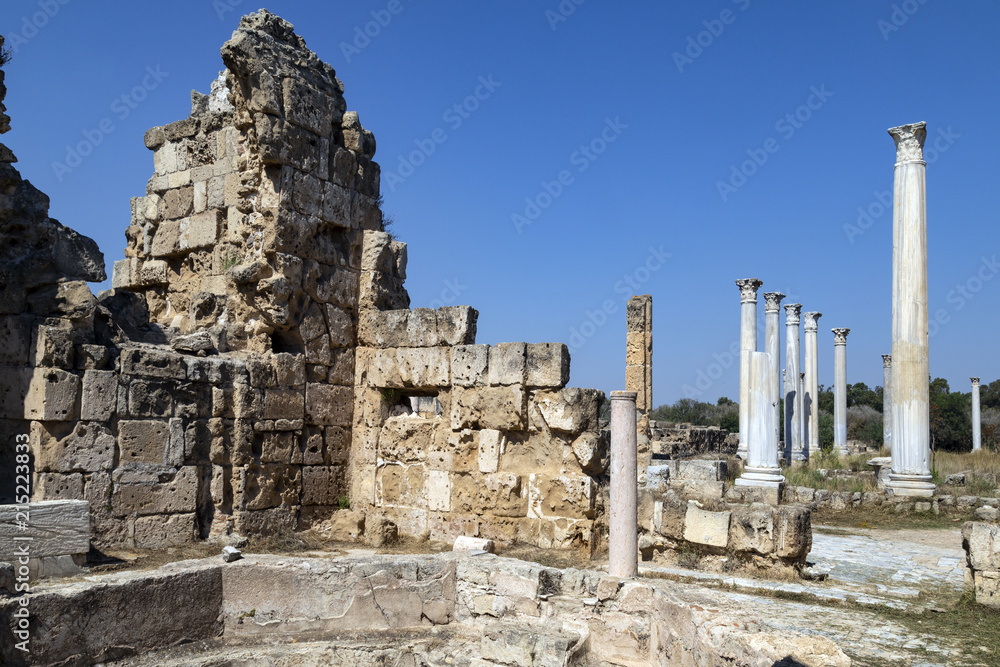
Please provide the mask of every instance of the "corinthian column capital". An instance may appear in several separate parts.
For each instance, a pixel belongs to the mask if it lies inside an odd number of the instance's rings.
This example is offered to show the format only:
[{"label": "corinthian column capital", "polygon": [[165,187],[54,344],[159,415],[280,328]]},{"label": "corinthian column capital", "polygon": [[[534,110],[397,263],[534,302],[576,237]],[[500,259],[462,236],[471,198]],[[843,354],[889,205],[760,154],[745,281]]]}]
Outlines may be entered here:
[{"label": "corinthian column capital", "polygon": [[778,312],[781,300],[787,296],[779,292],[770,292],[764,293],[765,303],[765,312]]},{"label": "corinthian column capital", "polygon": [[846,341],[847,337],[850,332],[850,328],[834,328],[830,331],[832,331],[835,337],[835,345],[846,345]]},{"label": "corinthian column capital", "polygon": [[798,302],[793,304],[786,304],[784,307],[786,315],[786,325],[799,325],[800,321],[800,314],[802,305]]},{"label": "corinthian column capital", "polygon": [[978,377],[971,377],[972,386],[977,388],[980,384],[980,378]]},{"label": "corinthian column capital", "polygon": [[882,356],[884,368],[891,368],[892,362],[892,354],[884,354],[880,356]]},{"label": "corinthian column capital", "polygon": [[897,150],[897,162],[923,161],[922,151],[926,136],[926,122],[918,122],[888,129],[888,133],[893,137]]},{"label": "corinthian column capital", "polygon": [[735,281],[741,292],[741,303],[756,303],[757,299],[756,295],[758,288],[762,285],[762,281],[756,278],[752,278],[748,279],[738,279]]},{"label": "corinthian column capital", "polygon": [[807,332],[814,332],[818,331],[818,319],[822,316],[822,312],[813,311],[803,313],[804,321],[804,330]]}]

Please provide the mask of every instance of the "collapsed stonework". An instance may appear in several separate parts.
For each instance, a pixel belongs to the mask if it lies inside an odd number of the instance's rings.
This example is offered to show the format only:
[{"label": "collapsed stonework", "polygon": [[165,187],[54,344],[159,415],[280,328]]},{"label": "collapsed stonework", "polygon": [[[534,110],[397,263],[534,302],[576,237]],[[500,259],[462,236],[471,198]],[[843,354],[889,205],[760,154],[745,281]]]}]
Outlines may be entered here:
[{"label": "collapsed stonework", "polygon": [[[405,287],[407,247],[383,231],[375,139],[345,103],[343,85],[284,20],[263,10],[245,17],[221,51],[225,68],[206,95],[193,93],[190,117],[145,133],[155,169],[144,196],[133,199],[124,260],[115,261],[111,289],[94,298],[85,282],[104,280],[103,258],[92,241],[46,217],[48,200],[4,161],[0,166],[5,195],[0,199],[0,328],[9,342],[0,353],[0,425],[9,472],[17,436],[30,433],[34,500],[77,499],[90,501],[94,544],[157,548],[200,539],[263,535],[315,526],[344,506],[397,523],[401,534],[419,537],[466,535],[552,546],[587,545],[601,513],[606,444],[597,419],[604,396],[598,390],[568,389],[569,353],[562,344],[475,345],[477,311],[467,306],[410,310]],[[14,501],[13,480],[5,477],[2,502]]]}]

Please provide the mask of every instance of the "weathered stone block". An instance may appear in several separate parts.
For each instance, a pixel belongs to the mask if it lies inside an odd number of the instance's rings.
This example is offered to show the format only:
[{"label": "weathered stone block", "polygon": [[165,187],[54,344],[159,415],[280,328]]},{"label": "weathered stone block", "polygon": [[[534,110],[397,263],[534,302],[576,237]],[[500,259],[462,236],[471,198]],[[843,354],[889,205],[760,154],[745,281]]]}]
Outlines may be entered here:
[{"label": "weathered stone block", "polygon": [[499,466],[499,461],[504,443],[504,434],[498,430],[488,429],[483,429],[479,434],[478,461],[479,471],[483,473],[496,473]]},{"label": "weathered stone block", "polygon": [[[73,324],[69,319],[51,318],[41,323],[37,328],[35,337],[32,343],[31,356],[34,367],[46,367],[68,369],[74,368],[74,341],[75,333]],[[19,341],[11,341],[16,349]]]},{"label": "weathered stone block", "polygon": [[176,514],[165,516],[139,516],[130,521],[134,527],[132,531],[132,544],[134,548],[151,549],[160,549],[188,544],[195,540],[195,534],[197,515],[193,513],[186,514]]},{"label": "weathered stone block", "polygon": [[774,555],[780,558],[793,559],[805,559],[809,552],[812,544],[811,511],[807,506],[797,505],[783,505],[775,508],[775,529],[774,538],[775,548]]},{"label": "weathered stone block", "polygon": [[1000,524],[994,524],[982,522],[965,522],[962,527],[963,547],[966,551],[968,564],[974,571],[1000,571]]},{"label": "weathered stone block", "polygon": [[438,332],[437,311],[429,308],[411,308],[407,324],[407,346],[414,347],[435,347],[442,344]]},{"label": "weathered stone block", "polygon": [[727,465],[725,461],[717,460],[696,460],[671,460],[664,463],[670,469],[670,478],[672,482],[678,480],[715,482],[727,480]]},{"label": "weathered stone block", "polygon": [[527,343],[501,343],[491,347],[489,351],[489,361],[488,378],[490,386],[522,385],[525,383],[527,372]]},{"label": "weathered stone block", "polygon": [[264,407],[261,417],[265,419],[302,419],[304,414],[305,401],[302,390],[266,389],[264,395]]},{"label": "weathered stone block", "polygon": [[344,468],[337,466],[303,466],[302,471],[302,505],[315,505],[336,506],[340,498],[346,495],[346,472]]},{"label": "weathered stone block", "polygon": [[186,366],[184,362],[184,356],[176,352],[152,348],[129,348],[122,350],[120,357],[122,375],[134,375],[186,380]]},{"label": "weathered stone block", "polygon": [[727,546],[729,537],[731,512],[715,512],[703,510],[694,502],[690,502],[686,511],[683,536],[685,540],[697,544],[722,548]]},{"label": "weathered stone block", "polygon": [[77,422],[72,424],[66,424],[59,422],[32,422],[30,436],[31,447],[35,458],[35,471],[41,471],[66,473],[75,471],[88,472],[109,471],[113,467],[115,452],[115,437],[107,427],[101,424]]},{"label": "weathered stone block", "polygon": [[377,348],[391,348],[409,345],[408,326],[410,311],[403,309],[397,310],[368,310],[363,312],[359,319],[359,325],[358,338],[361,345]]},{"label": "weathered stone block", "polygon": [[174,404],[174,391],[177,384],[169,381],[151,380],[136,378],[128,386],[127,415],[131,417],[155,417],[168,418],[172,416]]},{"label": "weathered stone block", "polygon": [[589,430],[594,431],[598,430],[600,408],[604,400],[604,392],[594,389],[565,388],[558,390],[547,390],[534,392],[533,401],[549,429],[578,433]]},{"label": "weathered stone block", "polygon": [[322,384],[307,383],[305,401],[305,418],[308,423],[335,426],[347,427],[351,426],[354,399],[352,387],[333,386]]},{"label": "weathered stone block", "polygon": [[375,494],[379,505],[400,505],[410,507],[427,508],[426,479],[426,468],[420,464],[407,465],[397,464],[388,464],[379,466],[376,478]]},{"label": "weathered stone block", "polygon": [[123,477],[121,482],[116,483],[112,500],[113,513],[117,516],[143,516],[169,514],[190,513],[195,512],[198,493],[198,467],[186,466],[178,470],[171,480],[164,480],[162,476],[152,479],[145,479],[131,483],[126,482],[127,477]]},{"label": "weathered stone block", "polygon": [[560,343],[534,343],[527,345],[527,378],[526,383],[528,387],[555,388],[562,388],[569,381],[570,369],[570,355],[567,345]]},{"label": "weathered stone block", "polygon": [[452,366],[453,382],[455,386],[464,387],[478,387],[486,385],[488,378],[487,374],[489,354],[489,345],[458,345],[452,348]]},{"label": "weathered stone block", "polygon": [[264,465],[251,465],[233,469],[234,509],[254,511],[280,507],[298,507],[302,489],[302,467],[279,464],[268,464]]},{"label": "weathered stone block", "polygon": [[398,388],[431,389],[448,386],[450,382],[451,353],[449,348],[438,347],[436,348],[401,348],[376,351],[369,367],[368,380],[371,385],[382,388]]},{"label": "weathered stone block", "polygon": [[121,454],[120,459],[121,464],[134,463],[153,463],[160,464],[164,463],[170,448],[171,435],[169,422],[160,420],[128,420],[119,422],[119,434],[118,441]]},{"label": "weathered stone block", "polygon": [[213,247],[217,242],[219,238],[220,219],[218,210],[213,209],[192,216],[180,221],[178,241],[179,249],[185,251]]},{"label": "weathered stone block", "polygon": [[737,551],[756,553],[762,555],[770,555],[774,550],[775,542],[774,538],[775,524],[774,509],[770,506],[759,504],[755,504],[749,507],[737,507],[732,511],[729,532],[729,546]]},{"label": "weathered stone block", "polygon": [[594,513],[596,491],[593,478],[583,475],[562,475],[551,477],[546,475],[532,474],[529,477],[529,507],[528,516],[535,518],[566,517],[577,519],[593,519]]},{"label": "weathered stone block", "polygon": [[356,340],[355,326],[351,316],[347,311],[340,307],[332,304],[327,304],[325,308],[327,325],[329,330],[330,343],[331,347],[337,348],[354,347]]},{"label": "weathered stone block", "polygon": [[117,400],[117,373],[110,371],[87,370],[84,374],[82,385],[81,410],[81,419],[89,421],[108,421],[115,412]]},{"label": "weathered stone block", "polygon": [[0,320],[0,340],[4,341],[4,345],[0,346],[0,366],[28,366],[30,343],[30,318],[21,316],[2,316]]},{"label": "weathered stone block", "polygon": [[452,475],[448,471],[430,470],[426,473],[427,476],[425,485],[427,497],[427,508],[432,511],[447,512],[451,511],[451,503],[452,485],[451,481]]},{"label": "weathered stone block", "polygon": [[85,500],[84,491],[84,481],[82,473],[51,473],[43,472],[36,474],[33,492],[35,498],[47,500]]},{"label": "weathered stone block", "polygon": [[457,474],[452,476],[452,494],[451,505],[452,511],[465,513],[488,514],[503,517],[526,517],[528,510],[528,498],[527,487],[522,482],[522,476],[510,473],[498,473],[483,475],[467,475]]},{"label": "weathered stone block", "polygon": [[478,311],[470,306],[445,306],[437,309],[437,331],[442,345],[470,345],[475,343],[477,328]]},{"label": "weathered stone block", "polygon": [[664,536],[677,540],[684,539],[685,523],[689,504],[672,491],[668,491],[663,495],[662,500],[654,503],[653,527],[656,532]]},{"label": "weathered stone block", "polygon": [[33,372],[24,402],[24,418],[29,420],[52,421],[71,421],[77,418],[79,412],[80,378],[72,373],[57,369],[36,368]]},{"label": "weathered stone block", "polygon": [[452,393],[451,428],[456,431],[466,428],[506,430],[523,430],[526,425],[526,395],[522,387],[516,386],[509,387],[457,388]]},{"label": "weathered stone block", "polygon": [[387,461],[405,463],[427,462],[428,453],[432,448],[437,428],[442,422],[438,419],[413,418],[408,416],[390,418],[385,422],[378,439],[378,457]]}]

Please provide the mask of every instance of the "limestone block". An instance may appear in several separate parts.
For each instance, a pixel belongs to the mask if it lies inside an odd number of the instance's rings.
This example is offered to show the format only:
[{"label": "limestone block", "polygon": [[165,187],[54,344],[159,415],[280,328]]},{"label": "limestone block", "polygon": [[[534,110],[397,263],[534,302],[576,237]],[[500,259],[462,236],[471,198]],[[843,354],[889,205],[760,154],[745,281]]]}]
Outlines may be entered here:
[{"label": "limestone block", "polygon": [[131,417],[155,417],[168,418],[172,416],[174,405],[174,390],[177,384],[167,381],[134,378],[128,386],[127,391],[127,401],[124,412]]},{"label": "limestone block", "polygon": [[403,309],[409,307],[410,301],[403,280],[384,273],[368,271],[362,271],[359,277],[358,300],[358,306],[361,310],[370,309],[384,310]]},{"label": "limestone block", "polygon": [[523,430],[526,425],[526,394],[522,387],[516,386],[456,389],[452,396],[451,424],[452,430],[456,431],[466,428],[506,430]]},{"label": "limestone block", "polygon": [[205,382],[215,385],[237,383],[245,383],[249,381],[249,375],[246,364],[243,360],[214,357],[202,358],[188,357],[184,360],[187,366],[187,376],[191,381],[200,382]]},{"label": "limestone block", "polygon": [[139,282],[144,286],[166,285],[169,280],[169,268],[167,263],[162,260],[149,260],[144,263],[140,269]]},{"label": "limestone block", "polygon": [[145,516],[137,516],[129,522],[134,526],[132,533],[132,544],[133,548],[152,549],[160,549],[179,546],[195,541],[195,534],[197,515],[193,513],[182,514]]},{"label": "limestone block", "polygon": [[976,602],[983,605],[994,608],[1000,608],[1000,572],[996,571],[977,571],[973,573]]},{"label": "limestone block", "polygon": [[727,477],[727,465],[725,461],[719,460],[681,460],[668,460],[666,464],[670,470],[671,483],[676,480],[701,481],[707,481],[711,482],[726,481]]},{"label": "limestone block", "polygon": [[410,507],[427,508],[426,477],[426,468],[420,464],[407,465],[399,464],[388,464],[379,466],[376,478],[375,486],[376,504],[381,505],[400,505]]},{"label": "limestone block", "polygon": [[409,345],[408,329],[410,310],[369,310],[363,312],[359,317],[359,325],[358,338],[361,345],[377,348],[391,348]]},{"label": "limestone block", "polygon": [[246,465],[238,469],[234,467],[233,474],[234,507],[241,510],[254,511],[283,507],[298,506],[302,488],[302,467],[279,464]]},{"label": "limestone block", "polygon": [[610,442],[609,441],[610,431],[603,431],[599,432],[587,431],[573,440],[571,447],[577,462],[583,472],[593,476],[599,476],[607,470],[609,463]]},{"label": "limestone block", "polygon": [[427,454],[427,466],[432,469],[456,472],[471,472],[477,469],[478,447],[478,433],[468,430],[454,432],[450,431],[441,431],[436,435]]},{"label": "limestone block", "polygon": [[376,351],[369,369],[369,384],[382,388],[398,388],[431,389],[448,386],[450,382],[451,353],[449,348],[439,347],[435,348],[401,348]]},{"label": "limestone block", "polygon": [[302,419],[304,415],[305,401],[302,391],[293,389],[267,389],[264,393],[263,411],[260,416],[264,419],[287,419],[291,420]]},{"label": "limestone block", "polygon": [[680,498],[676,493],[668,491],[660,500],[654,502],[652,522],[654,531],[659,534],[675,540],[684,540],[685,524],[688,508],[688,503]]},{"label": "limestone block", "polygon": [[437,330],[440,340],[440,344],[451,345],[470,345],[475,343],[477,328],[478,311],[470,306],[445,306],[437,309]]},{"label": "limestone block", "polygon": [[363,238],[363,246],[361,264],[361,271],[366,272],[377,272],[391,275],[395,274],[395,258],[391,249],[392,237],[386,232],[365,230]]},{"label": "limestone block", "polygon": [[219,211],[213,209],[181,220],[179,225],[178,240],[178,246],[181,251],[186,251],[213,247],[218,241],[220,224]]},{"label": "limestone block", "polygon": [[2,316],[0,320],[0,338],[4,343],[0,348],[0,366],[27,366],[29,362],[30,338],[31,325],[30,318],[23,316]]},{"label": "limestone block", "polygon": [[440,420],[434,419],[414,418],[407,416],[387,418],[378,439],[378,458],[389,462],[410,463],[422,463],[427,461],[428,452],[432,446]]},{"label": "limestone block", "polygon": [[560,475],[554,477],[532,473],[529,477],[528,487],[529,493],[529,505],[528,516],[533,518],[566,517],[577,519],[590,519],[594,517],[596,489],[592,478],[584,475]]},{"label": "limestone block", "polygon": [[685,516],[683,537],[686,541],[703,545],[723,548],[727,546],[729,537],[731,512],[714,512],[701,509],[695,502],[689,502]]},{"label": "limestone block", "polygon": [[319,304],[314,302],[310,305],[305,314],[299,327],[299,333],[303,341],[309,342],[327,333],[326,320],[322,308]]},{"label": "limestone block", "polygon": [[29,420],[52,421],[71,421],[77,418],[79,412],[80,378],[72,373],[57,369],[36,368],[32,374],[24,404],[24,418]]},{"label": "limestone block", "polygon": [[502,455],[499,460],[500,470],[512,472],[526,472],[545,473],[553,476],[563,473],[566,443],[566,439],[558,435],[545,432],[513,431],[507,433],[504,441]]},{"label": "limestone block", "polygon": [[353,405],[354,398],[352,387],[333,386],[319,383],[307,383],[305,399],[305,418],[308,423],[334,426],[349,427],[352,421]]},{"label": "limestone block", "polygon": [[[572,653],[571,649],[581,641],[579,635],[562,629],[532,627],[498,623],[485,628],[480,643],[480,656],[490,664],[501,664],[513,667],[555,667],[569,664]],[[616,664],[634,664],[629,662],[616,662]],[[490,615],[503,615],[495,611]]]},{"label": "limestone block", "polygon": [[165,475],[158,476],[153,479],[130,479],[130,475],[115,475],[116,481],[112,498],[112,509],[115,516],[144,516],[168,514],[191,513],[196,510],[199,483],[198,468],[193,466],[180,467],[170,480],[164,480]]},{"label": "limestone block", "polygon": [[350,386],[354,384],[355,380],[355,349],[347,349],[345,350],[331,350],[331,365],[328,372],[328,382],[332,384]]},{"label": "limestone block", "polygon": [[588,430],[597,431],[599,424],[599,412],[604,399],[603,392],[593,389],[565,388],[558,390],[548,390],[533,392],[533,402],[539,411],[546,426],[550,429],[578,433]]},{"label": "limestone block", "polygon": [[456,537],[453,546],[453,551],[484,551],[488,553],[493,553],[495,549],[495,543],[491,540],[482,538],[478,538],[461,535]]},{"label": "limestone block", "polygon": [[122,375],[138,375],[145,376],[186,380],[186,366],[183,355],[173,351],[146,347],[136,347],[122,350],[120,357]]},{"label": "limestone block", "polygon": [[560,343],[535,343],[527,345],[527,378],[526,383],[528,387],[551,388],[562,388],[569,381],[570,369],[570,355],[567,345]]},{"label": "limestone block", "polygon": [[438,332],[437,311],[429,308],[416,308],[410,310],[407,326],[407,347],[435,347],[443,344]]},{"label": "limestone block", "polygon": [[630,331],[626,335],[626,366],[644,366],[650,363],[651,355],[651,334],[641,331],[636,332]]},{"label": "limestone block", "polygon": [[651,308],[652,306],[652,298],[649,294],[640,296],[634,296],[628,300],[626,307],[626,328],[628,332],[652,332]]},{"label": "limestone block", "polygon": [[485,473],[496,473],[498,469],[500,456],[503,451],[505,439],[503,433],[497,430],[489,429],[483,429],[479,434],[478,461],[478,467],[480,472]]},{"label": "limestone block", "polygon": [[352,433],[350,429],[336,426],[328,426],[324,428],[325,457],[324,459],[327,465],[345,465],[347,464],[352,442]]},{"label": "limestone block", "polygon": [[170,422],[162,420],[126,420],[119,422],[119,434],[118,438],[121,464],[136,463],[152,463],[161,464],[165,462],[171,446]]},{"label": "limestone block", "polygon": [[305,344],[305,358],[307,363],[328,366],[331,361],[331,353],[330,340],[329,336],[324,334]]},{"label": "limestone block", "polygon": [[762,555],[769,555],[774,551],[775,543],[774,537],[775,529],[774,509],[770,506],[756,503],[749,507],[737,507],[732,510],[729,531],[729,546],[737,551],[756,553]]},{"label": "limestone block", "polygon": [[74,471],[87,472],[110,471],[114,463],[116,440],[109,428],[101,424],[78,422],[71,424],[59,422],[31,422],[30,442],[35,461],[35,471],[68,473]]},{"label": "limestone block", "polygon": [[0,384],[0,416],[9,419],[15,419],[19,420],[23,418],[25,408],[24,404],[30,388],[34,370],[30,368],[7,367],[2,369],[3,380]]},{"label": "limestone block", "polygon": [[522,484],[522,476],[511,473],[499,473],[483,475],[457,474],[452,476],[452,491],[451,508],[455,512],[482,514],[491,514],[502,517],[526,517],[528,509],[528,497],[526,485]]},{"label": "limestone block", "polygon": [[501,343],[490,347],[489,355],[488,381],[491,386],[523,385],[526,379],[527,369],[527,345],[523,343]]},{"label": "limestone block", "polygon": [[117,373],[110,371],[87,370],[84,374],[82,384],[81,409],[81,419],[89,421],[108,421],[116,411],[117,387]]},{"label": "limestone block", "polygon": [[807,506],[799,505],[783,505],[775,508],[775,532],[774,536],[775,548],[774,555],[781,558],[804,560],[810,551],[812,543],[811,512]]},{"label": "limestone block", "polygon": [[962,527],[963,547],[966,551],[968,564],[974,571],[1000,571],[1000,529],[1000,524],[980,522],[965,522]]},{"label": "limestone block", "polygon": [[[181,227],[180,221],[176,220],[170,220],[162,222],[157,226],[149,252],[154,257],[170,257],[181,253],[180,243]],[[130,284],[135,284],[140,277],[130,273],[128,279]],[[122,287],[129,287],[127,284]]]},{"label": "limestone block", "polygon": [[160,201],[159,214],[160,219],[166,221],[178,220],[190,215],[193,209],[193,198],[194,194],[193,187],[180,187],[166,191]]},{"label": "limestone block", "polygon": [[31,348],[30,356],[35,367],[46,367],[68,369],[74,368],[74,343],[75,333],[73,324],[69,319],[51,318],[46,320],[38,326]]},{"label": "limestone block", "polygon": [[29,503],[28,511],[28,529],[23,531],[18,524],[18,513],[23,509],[16,505],[0,505],[0,561],[17,562],[16,550],[23,544],[15,537],[31,537],[30,552],[33,558],[75,554],[86,554],[90,548],[90,504],[85,500],[54,500]]},{"label": "limestone block", "polygon": [[85,500],[83,475],[79,473],[43,473],[36,472],[33,490],[33,496],[39,500]]},{"label": "limestone block", "polygon": [[464,387],[480,387],[486,385],[489,354],[489,345],[457,345],[452,348],[452,366],[453,382],[455,386]]},{"label": "limestone block", "polygon": [[[324,138],[329,138],[334,124],[340,122],[341,114],[337,109],[333,98],[327,94],[314,89],[293,77],[283,79],[283,96],[285,115],[286,120]],[[265,105],[270,108],[271,104]]]},{"label": "limestone block", "polygon": [[449,512],[451,509],[451,501],[452,487],[451,480],[452,474],[446,471],[430,470],[426,473],[426,482],[427,504],[428,509],[432,511]]},{"label": "limestone block", "polygon": [[303,466],[302,471],[302,505],[322,505],[336,507],[341,496],[346,496],[346,469],[339,466]]},{"label": "limestone block", "polygon": [[299,454],[298,441],[294,433],[285,431],[269,431],[256,434],[255,441],[260,443],[260,463],[301,463],[301,455],[298,461],[292,459]]}]

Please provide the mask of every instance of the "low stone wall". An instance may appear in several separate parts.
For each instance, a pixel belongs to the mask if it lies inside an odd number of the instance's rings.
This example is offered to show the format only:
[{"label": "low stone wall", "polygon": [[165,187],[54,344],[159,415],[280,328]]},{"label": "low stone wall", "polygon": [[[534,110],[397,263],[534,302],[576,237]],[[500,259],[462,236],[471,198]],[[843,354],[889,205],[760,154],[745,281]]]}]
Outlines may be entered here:
[{"label": "low stone wall", "polygon": [[962,528],[963,547],[967,557],[967,583],[974,587],[976,601],[989,607],[1000,608],[1000,525],[995,523],[975,522],[966,522]]},{"label": "low stone wall", "polygon": [[[846,511],[858,507],[874,507],[883,506],[890,507],[897,512],[906,512],[910,511],[938,513],[952,509],[966,510],[970,511],[985,508],[993,509],[1000,508],[1000,498],[969,496],[955,496],[946,494],[925,499],[887,495],[882,492],[839,492],[807,487],[796,487],[786,486],[783,491],[782,502],[807,504],[815,508],[828,508],[839,511]],[[990,512],[986,518],[993,518]],[[726,499],[730,499],[729,490]]]},{"label": "low stone wall", "polygon": [[[805,660],[793,647],[806,645],[846,665],[847,659],[828,639],[758,632],[761,624],[735,610],[723,614],[696,595],[702,604],[687,602],[678,593],[678,584],[652,580],[620,580],[598,572],[556,569],[492,556],[437,555],[338,559],[254,556],[226,565],[216,559],[175,563],[151,572],[111,574],[36,591],[27,597],[32,619],[30,661],[14,646],[16,638],[11,632],[11,614],[21,606],[17,598],[0,602],[0,641],[5,665],[106,664],[161,665],[181,654],[185,665],[256,664],[266,655],[281,654],[288,664],[334,664],[316,661],[316,656],[348,658],[355,665],[393,664],[407,652],[433,652],[431,664],[528,666],[539,665],[612,665],[773,664],[785,658]],[[293,646],[297,646],[295,659],[288,659]]]},{"label": "low stone wall", "polygon": [[729,432],[715,427],[704,427],[683,423],[670,427],[663,422],[650,421],[651,441],[651,453],[653,459],[675,459],[686,458],[705,453],[735,454],[738,442],[728,438]]}]

